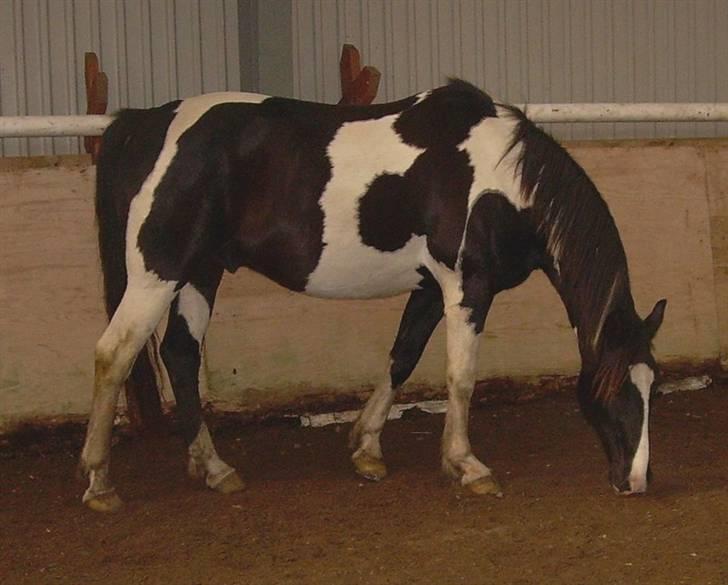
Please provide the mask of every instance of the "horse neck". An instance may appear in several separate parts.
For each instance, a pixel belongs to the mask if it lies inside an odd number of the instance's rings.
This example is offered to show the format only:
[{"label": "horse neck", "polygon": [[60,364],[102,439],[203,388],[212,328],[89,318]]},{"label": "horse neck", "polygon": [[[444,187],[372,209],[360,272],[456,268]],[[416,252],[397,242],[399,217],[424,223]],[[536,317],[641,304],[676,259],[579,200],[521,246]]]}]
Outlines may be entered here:
[{"label": "horse neck", "polygon": [[594,184],[579,164],[552,137],[536,126],[517,110],[510,108],[511,115],[518,121],[508,153],[517,158],[516,167],[520,181],[520,190],[529,204],[529,212],[537,238],[543,242],[546,272],[560,295],[579,338],[579,345],[584,363],[591,363],[598,354],[605,322],[610,314],[616,310],[626,323],[633,324],[636,317],[629,282],[626,257],[616,225],[606,203]]},{"label": "horse neck", "polygon": [[[607,336],[612,335],[612,329],[606,326],[616,321],[631,329],[640,321],[635,309],[631,291],[627,266],[621,242],[610,242],[614,253],[612,261],[603,263],[582,261],[577,263],[566,261],[557,262],[552,260],[547,263],[545,271],[566,309],[570,322],[576,333],[583,366],[586,370],[598,368],[600,350]],[[604,242],[597,241],[592,244],[598,248],[606,247]]]}]

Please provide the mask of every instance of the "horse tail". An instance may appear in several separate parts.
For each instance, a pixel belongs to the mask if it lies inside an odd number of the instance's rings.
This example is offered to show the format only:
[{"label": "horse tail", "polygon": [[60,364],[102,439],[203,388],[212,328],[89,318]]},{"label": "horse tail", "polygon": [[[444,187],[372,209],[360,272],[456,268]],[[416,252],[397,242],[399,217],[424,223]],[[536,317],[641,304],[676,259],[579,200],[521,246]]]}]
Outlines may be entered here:
[{"label": "horse tail", "polygon": [[127,132],[122,114],[113,121],[103,135],[97,162],[95,207],[98,235],[98,244],[103,278],[105,307],[108,319],[112,317],[121,300],[127,284],[127,278],[125,258],[126,248],[125,238],[128,207],[117,192],[118,188],[115,180],[118,164],[123,152],[123,143]]},{"label": "horse tail", "polygon": [[[103,279],[104,299],[107,318],[112,318],[123,297],[127,284],[126,251],[126,231],[130,203],[135,193],[129,193],[123,178],[127,176],[128,170],[124,171],[124,162],[127,157],[126,146],[139,126],[138,111],[126,110],[119,113],[103,134],[97,161],[95,207],[98,235],[98,243]],[[161,412],[160,387],[161,363],[156,335],[152,335],[146,346],[139,354],[127,380],[127,395],[130,418],[135,422],[146,420]]]}]

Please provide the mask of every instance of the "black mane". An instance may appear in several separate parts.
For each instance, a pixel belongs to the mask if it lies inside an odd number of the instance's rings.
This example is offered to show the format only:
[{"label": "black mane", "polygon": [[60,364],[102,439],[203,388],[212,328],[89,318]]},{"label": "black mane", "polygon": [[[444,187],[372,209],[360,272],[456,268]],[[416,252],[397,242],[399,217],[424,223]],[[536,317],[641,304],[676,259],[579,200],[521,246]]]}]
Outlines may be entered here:
[{"label": "black mane", "polygon": [[531,204],[536,227],[554,261],[554,270],[549,276],[565,303],[572,326],[577,327],[582,357],[595,361],[596,395],[606,398],[617,391],[627,372],[627,367],[639,342],[641,331],[631,295],[626,255],[613,217],[599,191],[581,167],[556,140],[529,120],[521,110],[511,106],[502,106],[519,120],[507,153],[520,145],[521,149],[516,169],[521,175],[522,195]]}]

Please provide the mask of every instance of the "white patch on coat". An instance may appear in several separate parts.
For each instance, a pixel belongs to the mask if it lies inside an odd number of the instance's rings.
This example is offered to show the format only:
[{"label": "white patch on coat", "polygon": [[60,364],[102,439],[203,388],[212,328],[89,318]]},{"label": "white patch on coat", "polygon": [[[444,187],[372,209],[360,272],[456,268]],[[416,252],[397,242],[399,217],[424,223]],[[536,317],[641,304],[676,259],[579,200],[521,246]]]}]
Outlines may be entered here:
[{"label": "white patch on coat", "polygon": [[460,305],[463,299],[462,274],[458,265],[454,271],[427,255],[425,264],[440,285],[442,291],[446,325],[448,403],[442,445],[442,461],[444,470],[449,474],[460,479],[462,485],[466,485],[491,474],[491,470],[475,457],[472,453],[468,430],[470,403],[474,387],[479,339],[474,326],[470,321],[472,310]]},{"label": "white patch on coat", "polygon": [[178,313],[185,319],[190,333],[195,340],[201,345],[209,323],[210,313],[210,309],[206,298],[191,284],[187,284],[181,290],[178,297]]},{"label": "white patch on coat", "polygon": [[430,96],[432,92],[432,90],[427,90],[416,94],[416,100],[414,103],[412,107],[420,103]]},{"label": "white patch on coat", "polygon": [[377,459],[382,459],[380,440],[381,432],[391,409],[395,394],[391,384],[391,370],[393,362],[390,358],[383,381],[375,389],[365,406],[355,424],[352,436],[356,443],[353,458],[355,459],[365,454]]},{"label": "white patch on coat", "polygon": [[208,429],[204,421],[200,426],[198,434],[188,449],[190,458],[188,471],[190,476],[195,477],[200,476],[204,476],[208,487],[214,488],[222,482],[226,477],[235,472],[234,468],[225,463],[218,455],[216,451]]},{"label": "white patch on coat", "polygon": [[491,470],[472,454],[468,428],[470,403],[474,387],[478,345],[478,337],[473,326],[470,322],[471,310],[460,306],[451,305],[446,311],[448,409],[446,415],[442,446],[443,466],[449,474],[459,477],[462,485],[467,485],[477,480],[491,475]]},{"label": "white patch on coat", "polygon": [[361,240],[359,229],[359,203],[373,181],[382,174],[404,174],[424,150],[404,143],[393,127],[397,114],[374,120],[355,121],[343,124],[329,145],[327,154],[332,168],[332,175],[319,202],[324,214],[323,250],[319,263],[309,277],[305,292],[314,296],[341,298],[366,298],[390,296],[416,288],[422,277],[416,270],[421,264],[425,245],[425,236],[413,236],[401,249],[391,252],[382,252],[364,244]]},{"label": "white patch on coat", "polygon": [[654,372],[646,363],[638,363],[629,367],[630,381],[638,388],[643,401],[643,416],[640,440],[632,462],[629,478],[631,492],[645,492],[647,485],[647,471],[650,453],[649,448],[648,423],[649,417],[649,403],[651,387],[654,381]]},{"label": "white patch on coat", "polygon": [[207,112],[214,106],[224,103],[260,103],[269,96],[249,93],[217,92],[189,98],[182,101],[175,111],[175,116],[167,130],[163,146],[152,170],[143,183],[139,192],[131,201],[127,225],[126,242],[126,256],[128,275],[143,287],[159,282],[157,275],[146,270],[141,251],[138,246],[139,232],[151,209],[155,191],[163,179],[177,152],[177,143],[181,135],[192,126]]},{"label": "white patch on coat", "polygon": [[509,111],[501,107],[496,107],[498,117],[487,117],[471,128],[469,135],[458,147],[467,153],[474,171],[474,178],[469,195],[468,208],[472,209],[482,193],[489,190],[502,192],[518,211],[530,206],[521,193],[520,175],[515,169],[522,150],[522,144],[517,144],[506,155],[506,149],[512,140],[518,121]]}]

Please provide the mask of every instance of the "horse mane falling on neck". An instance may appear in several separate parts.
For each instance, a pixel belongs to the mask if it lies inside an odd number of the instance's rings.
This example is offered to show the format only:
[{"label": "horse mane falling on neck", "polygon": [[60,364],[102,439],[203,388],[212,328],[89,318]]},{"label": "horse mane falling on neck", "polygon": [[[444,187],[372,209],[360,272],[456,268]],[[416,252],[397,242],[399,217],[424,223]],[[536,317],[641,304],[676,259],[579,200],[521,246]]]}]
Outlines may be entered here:
[{"label": "horse mane falling on neck", "polygon": [[576,328],[584,369],[594,369],[594,396],[606,400],[612,397],[626,377],[630,358],[634,357],[643,338],[640,318],[636,314],[631,293],[626,255],[616,225],[607,205],[594,184],[581,167],[553,138],[530,121],[523,112],[513,106],[503,106],[519,120],[508,152],[521,145],[516,169],[521,175],[522,196],[531,204],[535,224],[552,261],[545,271],[565,304],[572,327]]}]

